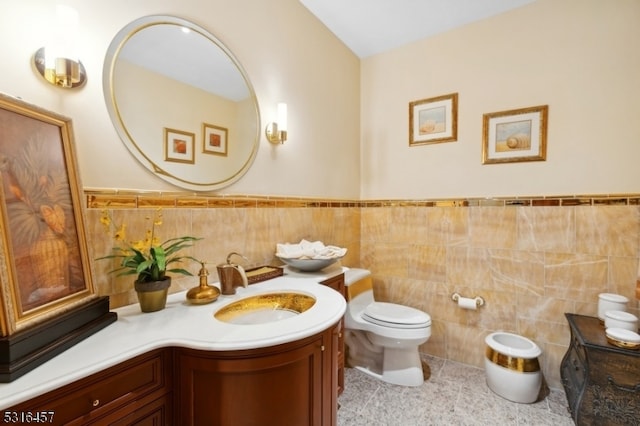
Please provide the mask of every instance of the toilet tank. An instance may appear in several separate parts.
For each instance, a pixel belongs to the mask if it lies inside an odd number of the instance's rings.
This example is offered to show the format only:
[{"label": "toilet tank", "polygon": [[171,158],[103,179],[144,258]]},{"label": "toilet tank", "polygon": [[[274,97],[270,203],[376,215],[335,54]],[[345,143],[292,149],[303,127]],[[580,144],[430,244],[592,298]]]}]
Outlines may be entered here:
[{"label": "toilet tank", "polygon": [[368,269],[349,268],[345,273],[345,282],[347,305],[348,309],[360,311],[374,301],[373,289],[371,273]]}]

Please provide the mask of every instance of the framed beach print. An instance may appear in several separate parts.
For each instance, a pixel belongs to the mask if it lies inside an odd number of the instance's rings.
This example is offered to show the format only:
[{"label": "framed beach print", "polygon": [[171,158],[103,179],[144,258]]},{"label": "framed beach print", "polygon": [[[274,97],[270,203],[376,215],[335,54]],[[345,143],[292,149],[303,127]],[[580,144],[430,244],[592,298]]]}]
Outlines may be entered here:
[{"label": "framed beach print", "polygon": [[0,93],[0,331],[2,336],[8,336],[36,324],[53,319],[95,297],[91,274],[85,233],[82,194],[75,157],[72,125],[70,119],[34,106]]},{"label": "framed beach print", "polygon": [[457,133],[458,93],[452,93],[447,95],[415,101],[409,102],[409,146],[457,141]]},{"label": "framed beach print", "polygon": [[194,164],[195,162],[195,134],[189,132],[168,128],[164,128],[164,143],[165,161],[181,163]]},{"label": "framed beach print", "polygon": [[210,124],[206,123],[203,123],[203,153],[223,156],[227,156],[228,136],[228,129]]},{"label": "framed beach print", "polygon": [[532,107],[484,114],[483,119],[483,139],[482,160],[483,164],[534,161],[546,161],[547,135],[548,105]]}]

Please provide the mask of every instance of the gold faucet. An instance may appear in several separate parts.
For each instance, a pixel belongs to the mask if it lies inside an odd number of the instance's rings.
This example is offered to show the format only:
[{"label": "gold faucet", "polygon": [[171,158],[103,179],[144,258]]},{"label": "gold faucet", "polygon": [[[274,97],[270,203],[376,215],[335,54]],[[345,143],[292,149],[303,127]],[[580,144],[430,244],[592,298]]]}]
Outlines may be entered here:
[{"label": "gold faucet", "polygon": [[247,276],[242,266],[231,262],[231,256],[236,255],[248,261],[246,257],[236,252],[232,252],[227,256],[226,263],[217,265],[217,270],[220,282],[221,293],[224,295],[232,295],[236,293],[236,287],[242,286],[246,288],[248,285],[248,281]]}]

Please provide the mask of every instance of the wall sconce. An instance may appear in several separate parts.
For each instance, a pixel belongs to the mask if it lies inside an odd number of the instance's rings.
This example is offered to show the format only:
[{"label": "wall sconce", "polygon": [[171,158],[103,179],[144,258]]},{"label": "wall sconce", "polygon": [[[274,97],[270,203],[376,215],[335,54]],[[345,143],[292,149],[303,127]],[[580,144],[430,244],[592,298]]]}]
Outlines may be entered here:
[{"label": "wall sconce", "polygon": [[34,56],[34,64],[39,74],[51,84],[64,88],[73,88],[82,86],[86,81],[86,72],[78,57],[77,51],[78,15],[76,10],[68,6],[58,5],[56,9],[56,16],[51,33],[51,39],[47,41],[46,45],[38,50]]},{"label": "wall sconce", "polygon": [[273,144],[283,144],[287,139],[287,103],[277,103],[277,121],[269,123],[266,128],[266,136],[269,142]]}]

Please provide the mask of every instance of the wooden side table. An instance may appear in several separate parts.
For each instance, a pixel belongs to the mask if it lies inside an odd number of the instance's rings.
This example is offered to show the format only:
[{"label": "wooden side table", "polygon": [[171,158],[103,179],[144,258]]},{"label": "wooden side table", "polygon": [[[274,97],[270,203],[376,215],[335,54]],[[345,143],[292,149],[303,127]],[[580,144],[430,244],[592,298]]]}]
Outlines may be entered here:
[{"label": "wooden side table", "polygon": [[596,317],[565,313],[572,333],[570,345],[561,363],[561,376],[572,417],[577,425],[640,425],[640,351],[619,348],[608,343],[605,334],[604,327]]}]

